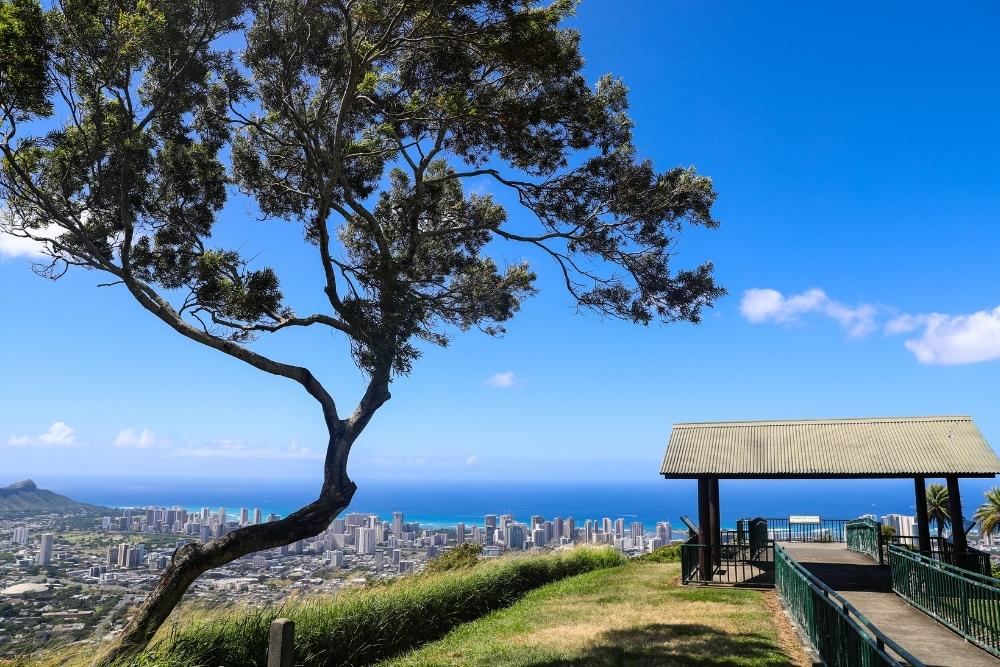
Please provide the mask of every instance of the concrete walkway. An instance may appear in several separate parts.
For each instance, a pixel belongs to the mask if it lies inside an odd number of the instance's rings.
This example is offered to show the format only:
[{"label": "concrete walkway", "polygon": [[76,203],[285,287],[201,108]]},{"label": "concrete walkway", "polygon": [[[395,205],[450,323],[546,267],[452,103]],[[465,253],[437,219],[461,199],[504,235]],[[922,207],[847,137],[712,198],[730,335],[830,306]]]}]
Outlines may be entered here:
[{"label": "concrete walkway", "polygon": [[888,567],[880,567],[870,557],[847,549],[843,543],[807,543],[789,542],[781,544],[788,553],[825,584],[837,591],[883,632],[919,660],[930,666],[964,666],[972,667],[1000,665],[1000,660],[975,646],[919,610],[909,605],[892,592]]}]

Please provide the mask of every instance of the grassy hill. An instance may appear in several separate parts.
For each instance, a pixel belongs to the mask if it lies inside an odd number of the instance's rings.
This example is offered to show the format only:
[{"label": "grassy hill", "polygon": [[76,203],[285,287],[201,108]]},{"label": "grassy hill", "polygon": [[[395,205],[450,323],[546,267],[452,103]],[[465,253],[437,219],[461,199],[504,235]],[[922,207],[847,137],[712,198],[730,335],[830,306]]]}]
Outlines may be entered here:
[{"label": "grassy hill", "polygon": [[[281,608],[205,608],[188,606],[132,667],[257,667],[265,662],[268,623],[279,615],[296,619],[296,666],[311,667],[378,665],[385,667],[479,666],[541,667],[599,665],[722,665],[760,667],[809,665],[772,593],[747,590],[683,587],[678,584],[679,565],[669,561],[677,555],[667,549],[660,556],[629,562],[611,550],[577,549],[565,552],[507,557],[462,567],[455,560],[456,569],[412,576],[331,597],[308,597]],[[77,645],[19,664],[34,667],[75,667],[89,664],[96,648]]]},{"label": "grassy hill", "polygon": [[723,665],[751,667],[809,665],[784,616],[778,612],[773,592],[678,586],[679,565],[661,563],[633,563],[625,566],[586,573],[534,590],[515,605],[458,627],[443,639],[384,663],[379,667],[429,667],[494,665],[508,667],[642,666],[681,665]]},{"label": "grassy hill", "polygon": [[48,490],[39,489],[32,480],[24,480],[0,489],[0,516],[9,515],[19,515],[58,512],[72,512],[80,510],[98,510],[98,507],[78,502],[67,497]]}]

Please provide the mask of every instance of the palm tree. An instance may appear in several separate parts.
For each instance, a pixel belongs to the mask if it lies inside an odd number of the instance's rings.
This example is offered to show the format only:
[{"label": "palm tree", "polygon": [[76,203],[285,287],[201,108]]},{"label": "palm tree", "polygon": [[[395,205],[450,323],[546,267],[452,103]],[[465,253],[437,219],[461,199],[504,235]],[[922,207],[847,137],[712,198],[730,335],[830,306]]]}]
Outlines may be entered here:
[{"label": "palm tree", "polygon": [[976,510],[974,517],[980,524],[982,535],[991,536],[994,531],[1000,526],[1000,487],[993,487],[985,492],[986,502]]},{"label": "palm tree", "polygon": [[931,483],[926,490],[926,496],[928,520],[936,522],[937,532],[937,536],[940,544],[943,538],[943,531],[944,527],[950,524],[950,510],[948,489],[945,485],[937,483]]}]

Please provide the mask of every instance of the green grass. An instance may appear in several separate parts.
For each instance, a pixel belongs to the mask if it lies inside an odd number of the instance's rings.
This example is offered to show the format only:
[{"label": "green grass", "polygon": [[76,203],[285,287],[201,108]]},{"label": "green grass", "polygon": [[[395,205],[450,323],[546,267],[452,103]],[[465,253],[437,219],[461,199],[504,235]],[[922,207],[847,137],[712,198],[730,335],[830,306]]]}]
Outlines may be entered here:
[{"label": "green grass", "polygon": [[248,667],[265,664],[268,629],[271,620],[283,615],[295,620],[296,666],[313,667],[372,664],[420,645],[438,639],[457,626],[513,604],[531,590],[551,582],[598,569],[621,566],[625,558],[610,549],[577,549],[545,555],[504,558],[439,574],[418,575],[356,591],[348,591],[327,599],[309,598],[282,608],[268,608],[232,613],[206,612],[155,643],[152,649],[131,664],[143,667],[186,667],[205,666]]},{"label": "green grass", "polygon": [[696,665],[773,666],[808,664],[783,621],[773,610],[773,593],[739,589],[685,587],[677,585],[678,565],[670,563],[638,563],[587,573],[536,589],[514,605],[458,627],[441,640],[384,663],[381,667],[421,667],[494,665],[508,667],[644,665]]}]

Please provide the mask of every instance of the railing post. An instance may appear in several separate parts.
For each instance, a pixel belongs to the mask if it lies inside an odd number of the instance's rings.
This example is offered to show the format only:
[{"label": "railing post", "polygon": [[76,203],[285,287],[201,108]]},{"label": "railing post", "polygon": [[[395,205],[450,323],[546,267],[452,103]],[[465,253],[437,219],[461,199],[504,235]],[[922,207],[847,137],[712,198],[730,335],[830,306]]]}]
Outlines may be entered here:
[{"label": "railing post", "polygon": [[270,627],[267,660],[267,667],[293,667],[294,661],[294,621],[287,618],[280,618],[273,621]]},{"label": "railing post", "polygon": [[879,565],[884,567],[885,563],[884,561],[883,546],[884,541],[880,524],[876,524],[876,528],[875,530],[877,542],[878,555]]}]

